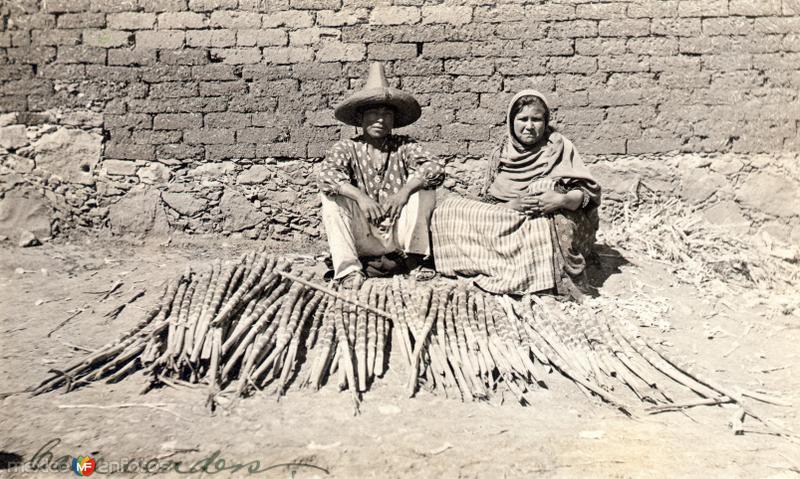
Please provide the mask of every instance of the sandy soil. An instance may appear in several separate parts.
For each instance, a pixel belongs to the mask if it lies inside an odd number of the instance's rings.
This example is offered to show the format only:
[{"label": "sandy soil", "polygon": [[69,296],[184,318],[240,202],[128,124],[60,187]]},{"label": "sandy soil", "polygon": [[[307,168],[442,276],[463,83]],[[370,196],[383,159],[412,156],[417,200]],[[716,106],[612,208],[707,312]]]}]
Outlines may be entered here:
[{"label": "sandy soil", "polygon": [[[726,427],[734,407],[708,407],[631,419],[582,392],[555,372],[546,379],[551,388],[533,393],[531,407],[522,407],[513,402],[463,403],[422,393],[410,400],[404,393],[404,370],[392,370],[366,394],[361,415],[354,417],[350,396],[330,386],[317,393],[292,389],[284,399],[261,395],[243,400],[228,411],[207,412],[204,390],[162,388],[140,395],[145,380],[140,373],[116,384],[97,384],[68,394],[52,393],[33,398],[21,393],[4,398],[0,410],[0,450],[30,459],[44,446],[53,461],[64,455],[88,455],[108,461],[160,458],[160,464],[181,460],[184,470],[219,451],[213,462],[223,457],[229,464],[260,460],[261,477],[523,477],[787,477],[800,477],[800,446],[765,433],[764,427],[750,418],[745,422],[746,434],[737,437]],[[199,264],[217,257],[236,257],[253,244],[194,239],[166,244],[132,244],[93,239],[21,249],[4,244],[0,257],[0,391],[19,391],[45,378],[48,370],[86,354],[75,346],[92,350],[129,328],[156,299],[159,283],[183,270],[187,263]],[[602,297],[624,299],[638,294],[669,305],[667,332],[645,327],[645,335],[662,341],[692,361],[696,368],[726,384],[773,392],[792,404],[800,403],[798,347],[800,340],[800,312],[783,297],[765,297],[760,301],[744,301],[734,291],[711,299],[695,288],[679,284],[663,265],[607,249],[602,270],[596,271]],[[800,427],[796,408],[758,404],[759,411],[797,431]],[[103,316],[139,289],[147,291],[113,320]],[[113,406],[123,403],[164,404],[159,408],[61,408],[65,405]],[[100,293],[119,280],[123,285],[103,302]],[[49,332],[83,306],[85,310],[48,336]],[[33,477],[13,469],[0,472],[0,476]],[[243,477],[246,471],[216,473]],[[307,466],[285,467],[288,462],[302,462]],[[140,471],[126,477],[143,477]]]}]

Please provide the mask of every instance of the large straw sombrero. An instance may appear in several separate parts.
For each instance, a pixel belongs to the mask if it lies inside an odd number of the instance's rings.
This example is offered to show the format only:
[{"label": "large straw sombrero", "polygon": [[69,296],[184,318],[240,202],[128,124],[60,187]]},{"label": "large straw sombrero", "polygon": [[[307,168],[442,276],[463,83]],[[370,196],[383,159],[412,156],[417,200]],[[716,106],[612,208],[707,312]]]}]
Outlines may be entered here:
[{"label": "large straw sombrero", "polygon": [[421,117],[421,107],[413,96],[398,89],[390,87],[386,79],[383,64],[375,62],[371,65],[366,83],[362,89],[356,92],[335,107],[334,114],[336,119],[348,125],[361,127],[361,113],[365,108],[382,105],[388,105],[393,107],[395,111],[394,127],[398,128],[409,125]]}]

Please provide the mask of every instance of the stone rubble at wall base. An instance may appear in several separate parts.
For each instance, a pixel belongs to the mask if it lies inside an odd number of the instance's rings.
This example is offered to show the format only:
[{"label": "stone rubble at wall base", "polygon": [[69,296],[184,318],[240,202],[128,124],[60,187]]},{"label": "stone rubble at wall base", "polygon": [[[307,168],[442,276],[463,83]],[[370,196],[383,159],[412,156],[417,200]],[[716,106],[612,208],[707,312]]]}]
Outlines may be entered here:
[{"label": "stone rubble at wall base", "polygon": [[[92,129],[46,124],[26,127],[26,140],[5,155],[0,166],[0,233],[16,241],[24,229],[44,240],[64,232],[95,231],[126,237],[166,236],[171,233],[236,235],[251,239],[296,240],[321,238],[318,191],[311,178],[311,165],[300,160],[282,161],[267,158],[261,164],[246,160],[213,163],[159,164],[165,173],[157,183],[148,181],[152,162],[128,162],[130,168],[119,169],[112,160],[101,160],[102,137]],[[604,189],[604,209],[616,208],[640,182],[657,193],[676,196],[702,210],[709,222],[731,226],[741,233],[767,231],[778,240],[800,242],[800,202],[795,201],[800,187],[800,164],[797,153],[744,155],[732,153],[707,154],[671,153],[632,155],[586,155],[591,167]],[[481,183],[486,160],[474,157],[456,156],[448,158],[446,189],[475,196]],[[55,161],[53,151],[66,152]]]}]

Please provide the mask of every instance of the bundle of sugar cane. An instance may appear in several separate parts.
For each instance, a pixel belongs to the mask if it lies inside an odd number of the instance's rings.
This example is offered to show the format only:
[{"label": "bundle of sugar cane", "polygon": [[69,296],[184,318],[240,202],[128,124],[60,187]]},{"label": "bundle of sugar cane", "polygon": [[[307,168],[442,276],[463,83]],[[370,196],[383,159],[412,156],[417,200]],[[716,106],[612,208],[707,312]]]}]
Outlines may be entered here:
[{"label": "bundle of sugar cane", "polygon": [[582,305],[568,305],[565,309],[564,322],[583,328],[582,334],[588,338],[597,338],[590,341],[596,352],[594,356],[608,377],[616,379],[633,392],[640,400],[656,404],[668,404],[673,401],[668,393],[670,389],[682,392],[691,392],[703,398],[720,399],[723,393],[693,379],[694,374],[690,368],[685,370],[678,368],[654,354],[652,346],[640,339],[628,321],[613,319],[611,314],[597,310],[590,310]]},{"label": "bundle of sugar cane", "polygon": [[[555,367],[593,393],[625,410],[632,409],[609,391],[630,390],[641,401],[654,404],[650,411],[660,411],[683,407],[675,404],[699,405],[742,401],[741,397],[700,374],[680,360],[667,355],[642,339],[629,323],[595,311],[590,311],[579,305],[571,305],[567,310],[570,314],[560,314],[554,306],[537,301],[540,312],[529,309],[524,314],[526,321],[536,328],[530,328],[533,334],[539,334],[545,341],[544,350],[551,349],[550,358]],[[677,391],[680,395],[693,394],[695,398],[675,403],[670,391]],[[559,317],[559,326],[549,323],[545,317]],[[570,339],[553,339],[556,334],[567,335]],[[521,303],[514,307],[524,311],[526,305]],[[578,361],[582,357],[587,361]],[[753,417],[762,417],[754,413]]]},{"label": "bundle of sugar cane", "polygon": [[[728,403],[735,403],[739,405],[737,416],[740,423],[747,415],[764,424],[769,433],[787,438],[796,443],[800,440],[800,435],[780,423],[769,418],[747,401],[745,397],[763,403],[786,407],[791,407],[790,403],[770,395],[752,392],[724,385],[697,370],[677,354],[667,352],[644,340],[629,323],[608,321],[608,326],[627,342],[658,371],[701,397],[679,402],[669,401],[665,404],[649,408],[647,412],[651,414],[671,410],[678,410],[690,407]],[[735,433],[740,433],[734,428]]]},{"label": "bundle of sugar cane", "polygon": [[334,378],[340,390],[350,389],[357,410],[362,395],[376,379],[385,373],[391,329],[385,310],[387,303],[388,285],[384,280],[371,279],[364,282],[360,290],[335,291],[324,288],[317,289],[327,297],[326,303],[318,308],[303,335],[307,362],[306,372],[298,383],[302,386],[318,389]]},{"label": "bundle of sugar cane", "polygon": [[446,322],[448,313],[451,313],[450,309],[453,290],[444,288],[438,291],[435,315],[432,320],[433,325],[429,341],[428,351],[431,358],[431,366],[435,376],[440,383],[444,385],[445,393],[449,389],[454,397],[459,397],[463,400],[472,400],[473,397],[460,369],[452,354],[452,350],[448,346],[446,334]]},{"label": "bundle of sugar cane", "polygon": [[449,397],[455,397],[467,401],[487,399],[491,393],[501,386],[511,392],[522,405],[527,402],[524,394],[529,387],[537,382],[533,357],[518,332],[492,298],[488,295],[459,286],[438,288],[436,292],[429,293],[420,309],[421,328],[408,327],[414,344],[409,382],[409,392],[413,397],[419,385],[424,385]]},{"label": "bundle of sugar cane", "polygon": [[551,366],[573,381],[580,388],[589,394],[597,395],[605,401],[626,413],[630,413],[631,408],[620,398],[609,390],[614,388],[600,386],[596,379],[598,372],[586,357],[587,351],[580,343],[579,336],[568,328],[549,320],[541,303],[531,303],[526,301],[522,301],[513,305],[513,314],[518,316],[535,356]]},{"label": "bundle of sugar cane", "polygon": [[101,379],[115,381],[142,368],[152,378],[148,388],[166,381],[206,382],[213,391],[218,391],[235,380],[243,393],[251,383],[262,387],[274,379],[279,379],[278,390],[283,393],[291,376],[297,373],[302,340],[305,336],[308,322],[323,301],[324,293],[309,290],[305,285],[285,279],[282,275],[291,269],[291,264],[261,252],[244,255],[237,261],[214,261],[207,270],[194,271],[190,269],[167,285],[159,303],[133,330],[68,367],[52,371],[54,375],[31,390],[37,394],[61,387],[69,389]]},{"label": "bundle of sugar cane", "polygon": [[300,338],[300,333],[305,327],[307,322],[322,300],[322,296],[313,291],[308,291],[304,285],[295,283],[291,288],[280,314],[274,317],[273,322],[277,327],[269,327],[266,334],[260,335],[251,353],[253,358],[252,373],[246,371],[240,374],[240,382],[244,380],[259,387],[263,388],[271,381],[278,380],[277,387],[277,392],[281,394],[285,391],[290,374],[295,371],[297,354]]},{"label": "bundle of sugar cane", "polygon": [[[633,408],[625,393],[640,402],[648,402],[656,412],[692,405],[738,402],[746,414],[765,422],[762,415],[741,400],[744,394],[721,386],[643,340],[623,318],[626,310],[619,307],[608,312],[548,301],[532,295],[519,300],[489,294],[443,278],[428,286],[418,287],[412,279],[368,279],[358,291],[343,291],[318,284],[312,273],[294,269],[292,264],[261,252],[244,255],[237,261],[214,261],[209,267],[186,271],[166,285],[158,303],[132,330],[75,363],[58,370],[31,391],[38,394],[62,387],[67,390],[99,380],[116,381],[142,368],[150,378],[149,386],[203,383],[208,389],[208,401],[213,409],[220,391],[230,389],[243,396],[257,389],[283,395],[293,382],[316,389],[328,384],[350,391],[357,411],[364,395],[392,364],[399,365],[408,376],[408,392],[413,397],[420,388],[464,401],[484,400],[498,394],[510,393],[521,405],[529,402],[528,391],[544,385],[547,374],[555,369],[582,389],[629,414]],[[747,393],[751,398],[782,402],[759,393]],[[672,397],[681,394],[693,396],[688,402],[676,402]]]}]

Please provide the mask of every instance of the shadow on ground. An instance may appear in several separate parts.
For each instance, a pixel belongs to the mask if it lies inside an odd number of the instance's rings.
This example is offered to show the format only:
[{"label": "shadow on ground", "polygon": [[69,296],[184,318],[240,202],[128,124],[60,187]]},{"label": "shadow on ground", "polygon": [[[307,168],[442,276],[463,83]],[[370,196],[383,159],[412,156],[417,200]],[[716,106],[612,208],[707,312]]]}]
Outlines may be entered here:
[{"label": "shadow on ground", "polygon": [[594,298],[600,295],[599,290],[612,275],[622,274],[621,267],[632,264],[623,256],[621,252],[605,244],[597,244],[594,249],[591,256],[587,262],[587,273],[589,289],[586,293]]}]

